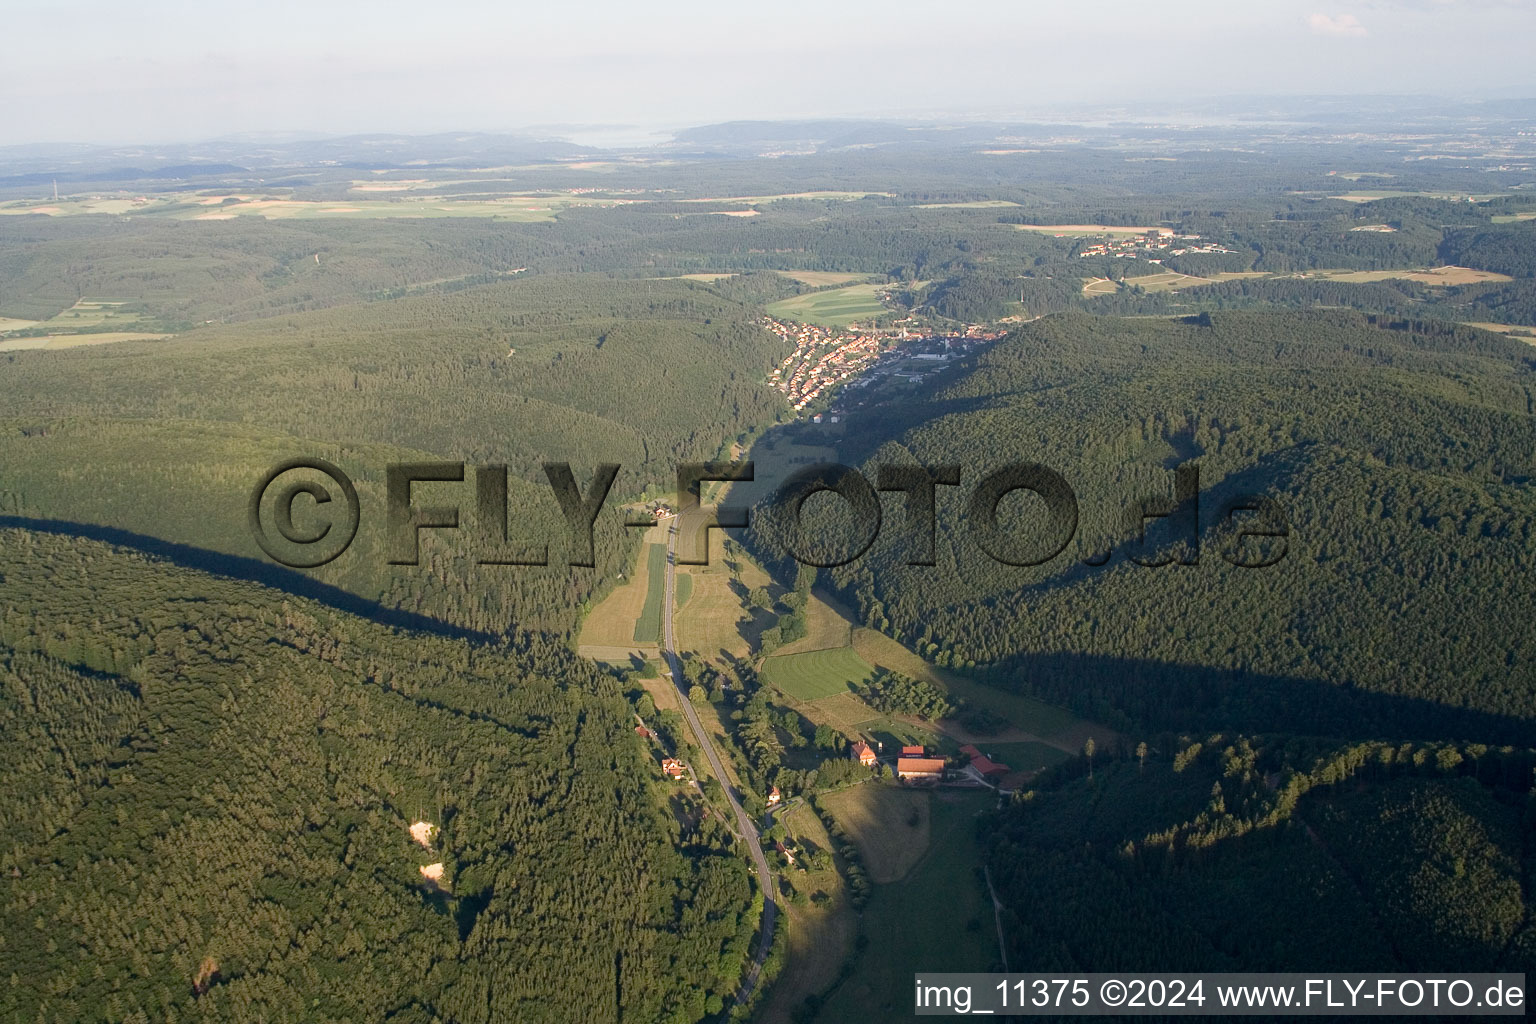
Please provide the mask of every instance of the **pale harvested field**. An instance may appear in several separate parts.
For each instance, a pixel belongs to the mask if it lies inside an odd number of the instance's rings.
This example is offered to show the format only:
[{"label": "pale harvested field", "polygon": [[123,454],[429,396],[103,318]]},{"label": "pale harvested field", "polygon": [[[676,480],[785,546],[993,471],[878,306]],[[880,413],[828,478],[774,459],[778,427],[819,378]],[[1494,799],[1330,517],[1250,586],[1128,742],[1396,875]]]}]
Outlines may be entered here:
[{"label": "pale harvested field", "polygon": [[645,532],[639,556],[626,580],[611,591],[583,620],[578,637],[578,647],[610,647],[627,648],[635,646],[635,628],[645,603],[649,586],[648,561],[646,555],[650,544],[666,544],[665,527],[656,526]]},{"label": "pale harvested field", "polygon": [[1129,285],[1136,285],[1151,293],[1180,291],[1229,280],[1269,276],[1264,272],[1225,272],[1202,277],[1189,275],[1169,271],[1159,274],[1126,278],[1124,284]]},{"label": "pale harvested field", "polygon": [[767,203],[782,200],[809,199],[837,199],[844,200],[859,199],[870,196],[892,197],[892,193],[883,192],[823,191],[810,191],[795,193],[749,196],[736,196],[706,197],[680,200],[686,203],[735,203],[750,204]]},{"label": "pale harvested field", "polygon": [[1144,234],[1155,229],[1151,226],[1128,227],[1101,225],[1039,225],[1015,224],[1016,229],[1066,236],[1100,235],[1104,234],[1117,235],[1133,235]]},{"label": "pale harvested field", "polygon": [[[752,645],[760,631],[770,623],[767,613],[750,614],[732,588],[732,576],[725,564],[724,539],[720,531],[710,531],[709,566],[681,566],[678,571],[693,577],[692,593],[685,607],[675,614],[675,624],[678,645],[684,650],[694,651],[706,658],[717,661],[750,659]],[[732,559],[738,566],[740,584],[749,592],[754,588],[769,585],[771,581],[764,571],[741,554]]]},{"label": "pale harvested field", "polygon": [[38,321],[4,317],[0,317],[0,333],[25,329],[36,325]]},{"label": "pale harvested field", "polygon": [[1302,277],[1320,277],[1344,283],[1369,283],[1395,279],[1404,279],[1435,286],[1450,286],[1491,282],[1499,283],[1508,282],[1513,279],[1502,274],[1455,266],[1444,266],[1430,269],[1373,271],[1321,270],[1305,272]]},{"label": "pale harvested field", "polygon": [[1469,200],[1477,201],[1502,198],[1500,194],[1480,194],[1470,195],[1463,193],[1386,190],[1356,190],[1344,194],[1332,195],[1327,198],[1351,202],[1362,203],[1391,198],[1408,197],[1420,197],[1458,201]]},{"label": "pale harvested field", "polygon": [[1491,218],[1492,222],[1498,224],[1519,222],[1536,219],[1536,211],[1525,212],[1509,215],[1496,215]]},{"label": "pale harvested field", "polygon": [[710,211],[710,215],[718,215],[734,217],[747,218],[754,217],[760,215],[760,211],[753,209],[745,210],[721,211]]},{"label": "pale harvested field", "polygon": [[914,208],[921,209],[979,209],[1016,207],[1020,204],[1011,201],[999,200],[980,200],[976,201],[941,203],[919,204]]},{"label": "pale harvested field", "polygon": [[[927,851],[930,840],[930,797],[927,792],[889,784],[867,783],[854,786],[822,797],[822,802],[851,837],[858,848],[872,881],[881,884],[895,882],[906,876]],[[910,824],[915,811],[917,824]]]},{"label": "pale harvested field", "polygon": [[1205,279],[1170,271],[1161,273],[1125,278],[1125,284],[1129,286],[1134,285],[1149,293],[1168,292],[1207,283]]},{"label": "pale harvested field", "polygon": [[77,347],[136,341],[154,341],[168,338],[173,335],[131,332],[106,332],[89,334],[15,338],[0,340],[0,351],[37,350],[57,350]]},{"label": "pale harvested field", "polygon": [[1092,296],[1108,294],[1112,294],[1118,291],[1119,287],[1118,283],[1107,278],[1095,277],[1084,280],[1082,291],[1083,296]]},{"label": "pale harvested field", "polygon": [[[354,182],[351,190],[363,192],[383,192],[406,191],[428,185],[430,183],[425,179],[398,179],[390,182]],[[448,184],[453,182],[439,182],[435,184]]]},{"label": "pale harvested field", "polygon": [[[848,905],[844,883],[834,866],[813,873],[790,867],[786,873],[796,889],[809,895],[821,890],[831,898],[822,906],[781,903],[781,910],[788,925],[786,936],[787,961],[755,1019],[772,1024],[788,1024],[806,997],[824,992],[836,981],[843,962],[852,950],[859,915]],[[809,807],[802,804],[779,815],[795,845],[803,850],[807,842],[822,850],[832,850],[832,843],[819,819]]]},{"label": "pale harvested field", "polygon": [[670,278],[662,277],[653,280],[671,280],[678,279],[696,281],[706,283],[738,276],[732,272],[706,273],[702,272],[678,275]]},{"label": "pale harvested field", "polygon": [[818,271],[793,271],[779,270],[775,273],[812,287],[820,287],[858,283],[867,280],[870,275],[861,273],[830,272]]},{"label": "pale harvested field", "polygon": [[1536,344],[1536,326],[1522,325],[1514,325],[1486,322],[1468,322],[1468,326],[1471,326],[1501,334],[1534,344]]}]

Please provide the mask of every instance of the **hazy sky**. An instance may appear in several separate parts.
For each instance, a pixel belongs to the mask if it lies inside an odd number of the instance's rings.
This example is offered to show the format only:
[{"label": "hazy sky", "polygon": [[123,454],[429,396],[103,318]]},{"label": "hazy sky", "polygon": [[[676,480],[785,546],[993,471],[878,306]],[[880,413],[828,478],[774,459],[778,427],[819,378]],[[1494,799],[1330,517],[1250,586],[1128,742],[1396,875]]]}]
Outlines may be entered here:
[{"label": "hazy sky", "polygon": [[446,0],[440,2],[280,0],[241,4],[186,0],[0,0],[7,45],[0,60],[0,145],[42,141],[113,142],[190,140],[246,131],[378,131],[505,130],[550,123],[634,123],[666,126],[728,119],[922,112],[1024,114],[1081,102],[1122,102],[1231,94],[1410,93],[1452,97],[1536,96],[1536,0],[988,0],[914,3],[909,0],[781,0],[759,3],[591,0],[544,5]]}]

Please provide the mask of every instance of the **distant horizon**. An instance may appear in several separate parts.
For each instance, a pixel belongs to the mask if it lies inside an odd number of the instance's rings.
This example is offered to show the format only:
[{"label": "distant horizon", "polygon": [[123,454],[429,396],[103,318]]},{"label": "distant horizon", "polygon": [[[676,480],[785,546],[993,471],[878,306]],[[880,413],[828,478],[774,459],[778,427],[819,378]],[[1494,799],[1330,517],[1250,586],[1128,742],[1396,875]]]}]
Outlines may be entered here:
[{"label": "distant horizon", "polygon": [[[428,139],[455,136],[555,141],[596,149],[631,150],[667,145],[687,131],[726,125],[869,122],[983,125],[1035,124],[1091,127],[1111,124],[1156,125],[1172,129],[1210,127],[1229,123],[1258,124],[1258,119],[1229,120],[1224,116],[1196,115],[1196,109],[1272,103],[1299,114],[1303,105],[1334,101],[1423,102],[1426,110],[1490,104],[1532,104],[1531,116],[1536,119],[1536,85],[1524,93],[1448,96],[1444,94],[1381,92],[1331,93],[1264,93],[1241,95],[1193,95],[1176,99],[1113,103],[1082,102],[1035,109],[890,109],[773,116],[729,116],[707,119],[660,119],[648,121],[596,120],[539,121],[497,128],[448,125],[438,127],[337,129],[305,128],[252,128],[213,134],[160,137],[127,136],[116,139],[45,139],[0,141],[0,152],[105,151],[157,147],[196,147],[223,143],[288,144],[372,138]],[[1372,120],[1369,112],[1360,112],[1360,120]]]},{"label": "distant horizon", "polygon": [[1124,0],[1105,0],[1086,18],[1076,4],[979,1],[949,12],[904,2],[784,0],[767,14],[689,0],[641,9],[612,0],[590,0],[579,24],[557,9],[450,0],[427,9],[405,0],[345,0],[324,4],[274,0],[257,12],[209,11],[178,0],[149,0],[129,8],[99,0],[77,0],[64,14],[39,7],[18,7],[5,15],[9,38],[37,44],[16,47],[0,68],[3,137],[10,143],[160,144],[250,132],[291,131],[336,136],[383,133],[508,132],[543,124],[631,125],[645,129],[726,121],[922,115],[957,110],[988,118],[1008,111],[1149,102],[1178,103],[1191,94],[1376,96],[1450,92],[1491,99],[1532,93],[1528,48],[1536,33],[1536,4],[1514,0],[1272,0],[1260,5],[1233,5],[1216,0],[1167,0],[1153,7]]}]

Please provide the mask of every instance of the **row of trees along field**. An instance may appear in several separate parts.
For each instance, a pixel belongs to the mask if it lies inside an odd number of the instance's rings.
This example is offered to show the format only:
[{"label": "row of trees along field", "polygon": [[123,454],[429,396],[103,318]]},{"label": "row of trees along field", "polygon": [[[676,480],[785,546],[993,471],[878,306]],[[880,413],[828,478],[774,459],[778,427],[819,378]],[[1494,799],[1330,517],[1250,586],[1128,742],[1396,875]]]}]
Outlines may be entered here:
[{"label": "row of trees along field", "polygon": [[[0,530],[5,587],[0,609],[0,717],[5,778],[0,937],[9,983],[0,984],[0,1019],[227,1020],[694,1021],[719,1012],[739,984],[757,923],[749,874],[725,833],[671,813],[653,754],[643,747],[617,683],[558,644],[524,633],[497,647],[387,628],[309,601],[175,567],[101,544],[12,529]],[[407,826],[422,818],[440,829],[423,849]],[[430,863],[443,867],[438,883],[421,874]]]}]

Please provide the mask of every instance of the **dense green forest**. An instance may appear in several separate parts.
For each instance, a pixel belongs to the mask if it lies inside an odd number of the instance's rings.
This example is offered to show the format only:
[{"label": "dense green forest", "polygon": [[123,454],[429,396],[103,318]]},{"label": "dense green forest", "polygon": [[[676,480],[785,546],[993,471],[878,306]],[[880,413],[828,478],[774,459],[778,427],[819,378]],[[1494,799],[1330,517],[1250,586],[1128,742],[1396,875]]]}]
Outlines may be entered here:
[{"label": "dense green forest", "polygon": [[[490,634],[520,627],[568,631],[584,601],[625,567],[629,546],[616,501],[652,487],[672,491],[678,462],[715,458],[738,435],[772,424],[783,412],[782,399],[759,382],[782,354],[782,342],[751,324],[752,308],[685,281],[649,282],[553,276],[468,290],[254,321],[165,342],[10,355],[0,402],[0,475],[26,517],[101,525],[208,550],[262,559],[245,526],[244,503],[263,472],[285,458],[313,454],[331,460],[355,479],[365,508],[358,540],[344,557],[310,575],[365,597]],[[550,544],[549,567],[482,567],[472,468],[463,484],[426,491],[463,508],[463,529],[426,538],[421,568],[389,566],[384,547],[384,472],[389,463],[447,460],[509,465],[512,540]],[[569,567],[563,519],[541,465],[568,461],[583,489],[600,463],[622,466],[598,528],[595,569]]]},{"label": "dense green forest", "polygon": [[[656,761],[635,735],[630,707],[612,679],[538,635],[522,634],[497,647],[386,628],[310,601],[180,568],[100,544],[10,529],[0,531],[6,587],[0,613],[0,718],[4,723],[6,837],[0,866],[8,877],[0,928],[10,983],[0,987],[0,1018],[7,1020],[484,1020],[697,1020],[733,996],[757,921],[748,875],[728,836],[708,819],[670,812]],[[420,817],[440,827],[427,849],[413,843],[407,827]],[[441,883],[428,883],[419,868],[442,863]]]},{"label": "dense green forest", "polygon": [[[1516,741],[1533,735],[1532,631],[1508,627],[1536,613],[1528,586],[1536,524],[1529,483],[1536,474],[1536,360],[1528,346],[1474,330],[1351,314],[1220,313],[1184,321],[1060,316],[1025,325],[925,397],[902,399],[855,418],[845,442],[872,480],[879,463],[960,464],[961,488],[938,488],[937,567],[910,566],[900,519],[894,513],[867,555],[832,576],[867,622],[923,649],[938,661],[1125,727],[1274,729],[1341,735],[1397,734]],[[992,470],[1012,462],[1043,462],[1069,481],[1079,510],[1075,534],[1063,553],[1037,568],[1004,565],[977,544],[967,509],[967,490]],[[1225,508],[1248,494],[1272,499],[1283,511],[1287,538],[1239,538]],[[1142,542],[1133,510],[1171,511],[1176,464],[1199,467],[1198,532],[1185,513],[1154,520]],[[1043,505],[1014,496],[998,506],[1004,529],[1032,539],[1044,535]],[[773,549],[777,518],[765,513],[756,534]],[[836,527],[845,507],[832,503],[825,526]],[[1271,566],[1238,565],[1284,554]]]},{"label": "dense green forest", "polygon": [[1002,895],[1010,958],[1042,970],[1133,970],[1372,971],[1497,970],[1529,973],[1536,968],[1536,925],[1531,884],[1536,875],[1536,796],[1531,777],[1536,751],[1421,743],[1366,743],[1338,746],[1273,737],[1209,736],[1200,740],[1166,734],[1136,751],[1103,752],[1091,766],[1084,757],[1049,772],[986,825],[992,874]]}]

